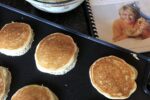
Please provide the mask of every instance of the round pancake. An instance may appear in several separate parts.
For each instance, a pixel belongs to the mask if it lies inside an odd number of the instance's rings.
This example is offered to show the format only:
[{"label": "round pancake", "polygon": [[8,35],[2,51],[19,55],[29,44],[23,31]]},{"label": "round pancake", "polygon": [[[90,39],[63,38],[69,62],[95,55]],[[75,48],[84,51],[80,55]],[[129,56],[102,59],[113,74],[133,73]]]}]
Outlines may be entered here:
[{"label": "round pancake", "polygon": [[125,99],[127,98],[136,90],[137,86],[135,80],[137,76],[137,70],[133,67],[120,58],[113,56],[107,56],[109,57],[104,57],[97,60],[92,64],[89,72],[92,85],[95,87],[98,92],[102,94],[106,97],[110,99]]},{"label": "round pancake", "polygon": [[5,100],[7,97],[8,91],[9,93],[9,89],[11,82],[11,74],[7,68],[0,66],[0,100]]},{"label": "round pancake", "polygon": [[73,68],[76,62],[78,50],[78,48],[73,40],[70,36],[60,33],[55,33],[47,36],[42,40],[41,41],[38,45],[36,49],[35,55],[35,59],[37,67],[40,71],[45,72],[52,74],[57,74],[55,75],[63,74],[67,72]]},{"label": "round pancake", "polygon": [[10,56],[17,56],[25,54],[29,49],[30,48],[33,41],[33,32],[30,26],[31,25],[25,24],[27,23],[15,22],[11,22],[13,23],[9,23],[4,26],[0,31],[0,52]]},{"label": "round pancake", "polygon": [[0,34],[0,48],[11,49],[17,49],[21,47],[25,44],[29,37],[31,32],[30,33],[31,29],[30,26],[28,24],[16,22],[11,23],[7,24],[1,29]]},{"label": "round pancake", "polygon": [[26,86],[18,90],[11,98],[11,100],[58,100],[57,96],[49,89],[47,87],[36,85],[30,85]]}]

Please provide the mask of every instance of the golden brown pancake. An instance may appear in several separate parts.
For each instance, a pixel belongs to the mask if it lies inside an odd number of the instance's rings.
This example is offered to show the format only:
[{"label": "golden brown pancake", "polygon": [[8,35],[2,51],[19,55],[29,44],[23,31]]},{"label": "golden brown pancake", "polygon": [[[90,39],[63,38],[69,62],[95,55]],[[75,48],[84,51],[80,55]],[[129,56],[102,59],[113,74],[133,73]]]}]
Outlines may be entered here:
[{"label": "golden brown pancake", "polygon": [[[30,25],[26,24],[27,23],[15,22],[11,22],[13,23],[9,23],[4,26],[0,31],[0,52],[1,52],[7,55],[13,56],[22,55],[26,52],[27,52],[27,49],[29,49],[31,44],[33,40],[33,33],[31,28]],[[15,51],[16,49],[16,53]]]},{"label": "golden brown pancake", "polygon": [[36,85],[30,85],[26,86],[18,90],[11,98],[11,100],[58,100],[57,96],[49,89],[47,87]]},{"label": "golden brown pancake", "polygon": [[137,72],[135,68],[130,65],[120,58],[113,56],[107,56],[109,57],[104,57],[97,60],[93,63],[91,67],[89,72],[92,85],[95,87],[98,92],[102,94],[106,97],[110,99],[125,99],[127,98],[136,90],[137,86],[135,80],[137,76]]},{"label": "golden brown pancake", "polygon": [[60,33],[55,33],[47,36],[42,40],[41,41],[38,45],[36,49],[35,55],[35,59],[37,67],[40,71],[45,72],[52,74],[63,74],[67,72],[73,68],[75,64],[77,57],[78,49],[75,43],[71,37],[67,35]]},{"label": "golden brown pancake", "polygon": [[8,94],[11,81],[11,74],[8,69],[1,66],[0,67],[0,100],[5,100],[7,98],[7,94]]}]

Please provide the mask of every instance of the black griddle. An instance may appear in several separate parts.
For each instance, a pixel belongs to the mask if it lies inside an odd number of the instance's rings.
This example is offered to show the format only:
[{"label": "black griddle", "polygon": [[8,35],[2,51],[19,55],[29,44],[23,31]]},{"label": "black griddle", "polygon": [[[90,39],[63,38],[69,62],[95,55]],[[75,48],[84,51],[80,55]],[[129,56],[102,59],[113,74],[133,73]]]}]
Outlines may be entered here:
[{"label": "black griddle", "polygon": [[[32,84],[37,84],[46,86],[49,88],[58,96],[59,100],[104,100],[108,99],[106,98],[95,90],[91,84],[89,77],[89,69],[91,64],[96,60],[101,57],[109,56],[110,55],[114,55],[123,59],[128,63],[134,66],[138,71],[138,77],[136,81],[138,86],[136,92],[132,94],[129,100],[150,100],[149,92],[148,77],[150,69],[149,62],[149,60],[144,56],[140,54],[137,54],[139,60],[135,59],[132,55],[134,52],[115,46],[112,45],[104,41],[99,40],[71,29],[54,23],[38,17],[24,12],[6,5],[2,4],[0,4],[0,27],[1,27],[7,23],[9,23],[13,21],[16,22],[24,22],[30,24],[35,34],[34,41],[31,48],[25,55],[17,57],[11,57],[1,54],[0,55],[0,65],[7,67],[11,72],[12,74],[12,81],[9,94],[7,100],[10,100],[11,96],[19,89],[24,86]],[[68,35],[72,36],[72,37],[77,44],[79,48],[79,52],[76,65],[74,69],[64,75],[57,76],[44,73],[41,72],[37,70],[35,63],[34,57],[35,49],[37,45],[40,41],[42,39],[46,36],[56,32],[61,32]]]}]

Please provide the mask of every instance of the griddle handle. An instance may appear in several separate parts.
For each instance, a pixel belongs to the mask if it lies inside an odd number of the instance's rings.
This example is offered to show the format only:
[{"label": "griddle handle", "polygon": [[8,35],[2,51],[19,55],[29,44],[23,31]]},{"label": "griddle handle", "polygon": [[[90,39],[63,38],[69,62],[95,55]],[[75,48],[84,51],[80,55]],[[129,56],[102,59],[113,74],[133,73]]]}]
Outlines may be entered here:
[{"label": "griddle handle", "polygon": [[144,77],[143,86],[144,92],[150,96],[150,61],[148,61],[146,65],[146,68]]}]

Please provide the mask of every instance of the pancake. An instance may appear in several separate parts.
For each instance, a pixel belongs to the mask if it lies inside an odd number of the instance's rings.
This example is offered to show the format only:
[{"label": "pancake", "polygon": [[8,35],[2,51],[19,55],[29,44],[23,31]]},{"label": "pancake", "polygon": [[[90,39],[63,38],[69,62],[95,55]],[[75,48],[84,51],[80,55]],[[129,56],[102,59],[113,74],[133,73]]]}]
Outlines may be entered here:
[{"label": "pancake", "polygon": [[6,100],[8,92],[9,92],[9,90],[11,82],[11,74],[8,69],[1,66],[0,67],[0,100]]},{"label": "pancake", "polygon": [[11,22],[13,23],[9,23],[4,26],[3,27],[0,31],[0,52],[6,55],[11,56],[20,56],[26,53],[30,48],[33,41],[33,36],[34,38],[33,32],[30,26],[31,25],[25,24],[27,23],[15,22]]},{"label": "pancake", "polygon": [[51,90],[46,87],[37,85],[27,85],[29,86],[24,86],[24,87],[20,89],[14,94],[13,95],[11,98],[11,100],[58,100],[58,98]]},{"label": "pancake", "polygon": [[138,72],[137,71],[134,67],[130,65],[120,58],[113,56],[107,56],[109,57],[104,57],[97,60],[91,65],[89,73],[90,75],[90,79],[93,86],[98,92],[102,94],[106,97],[110,99],[124,99],[129,98],[130,95],[135,92],[135,91],[137,87],[135,80],[137,77]]},{"label": "pancake", "polygon": [[75,67],[76,61],[77,61],[78,49],[77,45],[76,45],[71,36],[60,33],[55,33],[47,36],[43,39],[40,42],[36,48],[35,56],[35,60],[37,68],[42,72],[43,72],[56,75],[62,75],[68,72]]}]

